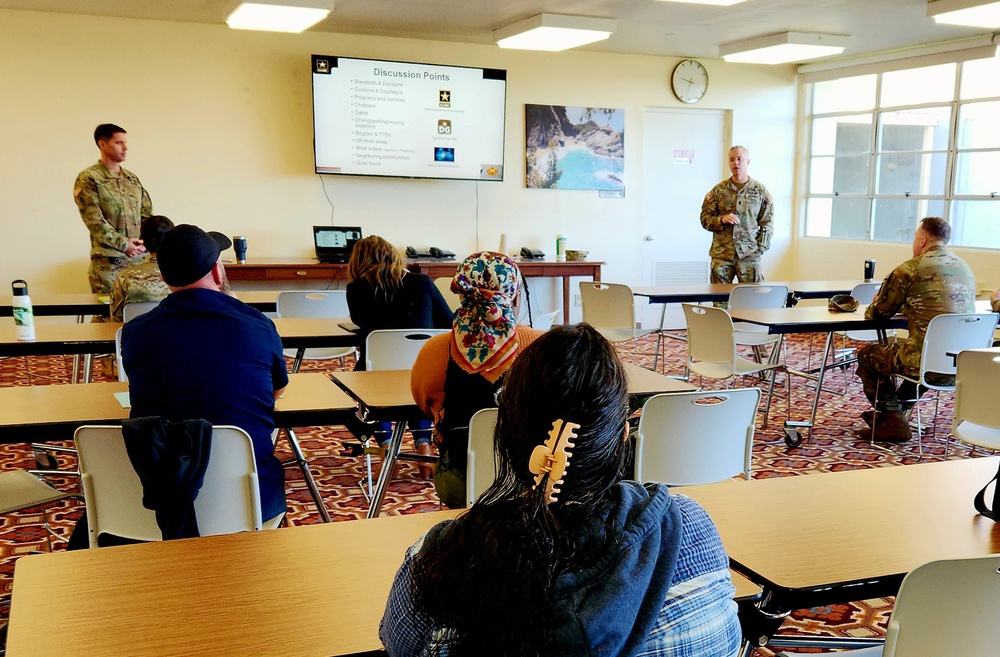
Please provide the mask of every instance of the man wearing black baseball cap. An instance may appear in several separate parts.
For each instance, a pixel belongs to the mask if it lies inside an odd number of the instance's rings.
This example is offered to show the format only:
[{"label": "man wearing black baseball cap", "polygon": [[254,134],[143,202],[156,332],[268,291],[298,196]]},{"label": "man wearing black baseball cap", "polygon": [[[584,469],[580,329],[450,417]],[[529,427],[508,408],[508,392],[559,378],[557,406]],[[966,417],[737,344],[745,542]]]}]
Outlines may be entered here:
[{"label": "man wearing black baseball cap", "polygon": [[164,235],[158,251],[159,270],[171,292],[155,309],[126,323],[122,335],[122,362],[130,382],[131,417],[161,416],[170,420],[203,419],[214,425],[237,425],[252,437],[257,466],[263,519],[267,520],[285,512],[284,471],[273,453],[274,403],[289,381],[279,336],[272,321],[258,311],[225,293],[229,286],[219,253],[231,247],[231,241],[221,233],[207,232],[193,225],[178,225]]}]

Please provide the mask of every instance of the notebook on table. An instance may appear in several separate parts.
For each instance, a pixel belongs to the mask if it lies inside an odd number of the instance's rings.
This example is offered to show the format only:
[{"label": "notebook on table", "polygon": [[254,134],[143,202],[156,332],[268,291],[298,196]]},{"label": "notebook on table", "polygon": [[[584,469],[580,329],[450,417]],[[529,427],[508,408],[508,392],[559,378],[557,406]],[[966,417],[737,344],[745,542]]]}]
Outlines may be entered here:
[{"label": "notebook on table", "polygon": [[347,263],[350,258],[354,245],[362,236],[361,227],[329,226],[314,226],[314,243],[316,256],[320,263]]}]

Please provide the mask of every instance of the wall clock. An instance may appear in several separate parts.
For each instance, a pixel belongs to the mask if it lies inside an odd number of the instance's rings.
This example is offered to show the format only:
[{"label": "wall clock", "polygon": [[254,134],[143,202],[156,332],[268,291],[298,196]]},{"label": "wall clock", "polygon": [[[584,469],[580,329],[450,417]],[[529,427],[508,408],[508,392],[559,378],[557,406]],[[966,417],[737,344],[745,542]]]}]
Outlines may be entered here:
[{"label": "wall clock", "polygon": [[671,76],[671,88],[677,99],[684,103],[692,104],[701,100],[707,91],[709,84],[709,79],[706,68],[698,61],[688,59],[680,62],[674,69]]}]

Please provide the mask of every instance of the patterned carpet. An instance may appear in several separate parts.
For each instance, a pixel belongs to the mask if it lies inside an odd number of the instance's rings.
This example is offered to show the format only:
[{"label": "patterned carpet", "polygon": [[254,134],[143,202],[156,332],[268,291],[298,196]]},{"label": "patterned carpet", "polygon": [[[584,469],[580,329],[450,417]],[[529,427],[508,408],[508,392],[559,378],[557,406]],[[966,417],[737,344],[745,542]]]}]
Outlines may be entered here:
[{"label": "patterned carpet", "polygon": [[[753,468],[755,479],[916,463],[920,460],[915,439],[906,444],[874,449],[854,432],[864,426],[859,416],[868,406],[857,379],[851,371],[845,378],[839,370],[829,375],[825,387],[841,393],[822,394],[817,417],[817,428],[811,440],[792,450],[785,446],[781,428],[787,409],[785,398],[775,399],[769,426],[756,433]],[[296,431],[334,521],[363,519],[368,505],[358,485],[363,475],[363,459],[340,456],[341,445],[352,438],[342,427],[309,427]],[[867,637],[883,635],[892,604],[891,598],[796,611],[783,625],[781,633],[853,637]],[[42,512],[29,512],[0,517],[0,622],[6,619],[7,609],[4,603],[11,588],[15,560],[20,556],[47,547]],[[422,479],[413,464],[403,461],[388,491],[383,512],[390,515],[435,510],[440,507],[431,482]],[[71,370],[70,357],[0,359],[0,386],[39,385],[68,382]],[[287,470],[288,520],[293,526],[320,522],[298,469]],[[951,394],[941,394],[937,440],[925,435],[923,461],[942,460],[952,405]],[[822,341],[794,335],[786,344],[785,361],[800,369],[821,355]],[[81,503],[71,500],[49,511],[49,521],[59,536],[66,537],[83,508]],[[0,445],[0,470],[34,467],[34,458],[27,445]],[[807,419],[813,389],[802,379],[792,378],[791,419]],[[666,339],[666,374],[681,375],[686,354],[685,342]],[[655,338],[649,336],[640,341],[638,363],[651,367],[653,356],[640,353],[653,350]],[[302,370],[323,371],[328,362],[305,362]],[[75,469],[74,458],[58,455],[61,469]],[[935,407],[930,394],[923,403],[925,422]],[[710,389],[724,387],[716,381],[694,379],[694,383]],[[70,479],[52,481],[58,488],[71,489],[76,483]],[[279,457],[291,455],[284,440],[278,440]],[[968,450],[952,448],[952,458],[967,458]],[[773,653],[762,648],[754,653],[759,657],[770,657]],[[626,360],[634,359],[630,346],[621,351]],[[106,380],[105,376],[95,366],[95,380]],[[63,540],[53,540],[53,549],[63,549]],[[783,377],[779,375],[776,391],[783,388]]]}]

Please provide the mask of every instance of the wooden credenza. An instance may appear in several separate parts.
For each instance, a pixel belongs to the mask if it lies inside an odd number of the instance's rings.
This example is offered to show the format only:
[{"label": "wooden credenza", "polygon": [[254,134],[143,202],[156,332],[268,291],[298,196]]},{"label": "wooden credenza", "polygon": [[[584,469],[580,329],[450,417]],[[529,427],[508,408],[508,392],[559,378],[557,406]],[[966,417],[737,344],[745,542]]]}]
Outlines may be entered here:
[{"label": "wooden credenza", "polygon": [[[347,264],[319,263],[313,259],[294,259],[250,260],[245,264],[225,263],[227,276],[232,281],[334,281],[347,279]],[[596,281],[600,280],[602,262],[555,262],[540,260],[521,260],[517,264],[525,277],[562,278],[564,322],[568,323],[571,304],[570,277],[589,277]],[[407,261],[407,268],[412,271],[426,274],[432,278],[449,277],[454,275],[458,262],[454,260],[416,259]]]}]

